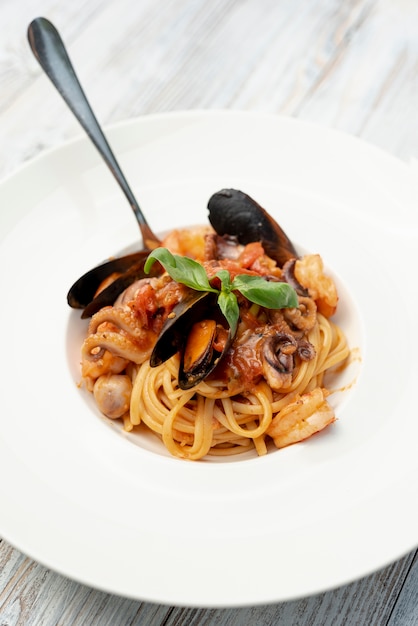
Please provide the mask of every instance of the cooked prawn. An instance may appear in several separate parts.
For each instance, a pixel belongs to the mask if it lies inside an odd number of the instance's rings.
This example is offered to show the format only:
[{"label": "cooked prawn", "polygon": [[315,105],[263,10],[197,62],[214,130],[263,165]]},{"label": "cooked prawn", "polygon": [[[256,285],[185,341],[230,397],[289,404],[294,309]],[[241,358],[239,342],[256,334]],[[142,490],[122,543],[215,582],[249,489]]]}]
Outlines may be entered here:
[{"label": "cooked prawn", "polygon": [[312,391],[304,394],[299,397],[283,409],[273,418],[272,422],[267,431],[267,435],[271,436],[277,448],[282,448],[301,441],[322,430],[335,421],[334,411],[325,398],[323,389],[317,388]]},{"label": "cooked prawn", "polygon": [[161,244],[162,246],[167,248],[174,254],[190,256],[195,259],[201,260],[204,258],[205,244],[205,237],[213,231],[210,226],[197,226],[190,228],[176,229],[170,232],[163,240]]},{"label": "cooked prawn", "polygon": [[322,259],[319,254],[314,254],[310,255],[306,255],[298,259],[295,264],[294,273],[295,277],[300,284],[308,290],[309,294],[315,301],[319,312],[328,318],[335,313],[338,301],[338,293],[334,281],[324,273],[324,267]]}]

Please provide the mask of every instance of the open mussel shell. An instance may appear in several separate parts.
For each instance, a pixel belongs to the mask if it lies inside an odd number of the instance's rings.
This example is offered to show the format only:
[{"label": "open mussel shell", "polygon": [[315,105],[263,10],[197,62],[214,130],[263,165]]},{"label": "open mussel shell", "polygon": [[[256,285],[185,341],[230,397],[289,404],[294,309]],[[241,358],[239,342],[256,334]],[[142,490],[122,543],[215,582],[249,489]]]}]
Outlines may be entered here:
[{"label": "open mussel shell", "polygon": [[273,218],[254,200],[242,191],[231,189],[224,189],[212,195],[208,203],[209,220],[218,235],[234,237],[243,245],[257,241],[261,242],[267,255],[274,259],[281,268],[290,258],[297,257],[297,253],[291,241]]},{"label": "open mussel shell", "polygon": [[134,253],[121,257],[110,260],[93,268],[81,276],[71,287],[67,295],[67,300],[69,305],[74,308],[83,308],[91,302],[97,290],[102,282],[107,278],[113,274],[121,274],[128,271],[134,266],[143,261],[148,256],[149,252],[139,251],[141,252]]},{"label": "open mussel shell", "polygon": [[[217,304],[217,294],[206,292],[190,291],[182,301],[174,308],[171,316],[165,322],[150,358],[150,363],[152,367],[158,366],[180,351],[181,355],[178,379],[180,389],[190,389],[206,378],[215,368],[224,354],[229,348],[233,338],[227,321]],[[217,351],[212,347],[218,323],[228,331],[228,337],[222,352]]]},{"label": "open mussel shell", "polygon": [[[67,302],[73,308],[83,308],[82,318],[88,318],[105,306],[112,305],[120,294],[135,281],[145,277],[155,275],[161,271],[159,264],[154,264],[149,274],[145,274],[144,269],[145,262],[149,254],[149,250],[142,251],[111,260],[92,269],[79,278],[70,289],[67,295]],[[109,278],[112,274],[119,275],[114,281],[96,295],[98,289],[105,279]]]}]

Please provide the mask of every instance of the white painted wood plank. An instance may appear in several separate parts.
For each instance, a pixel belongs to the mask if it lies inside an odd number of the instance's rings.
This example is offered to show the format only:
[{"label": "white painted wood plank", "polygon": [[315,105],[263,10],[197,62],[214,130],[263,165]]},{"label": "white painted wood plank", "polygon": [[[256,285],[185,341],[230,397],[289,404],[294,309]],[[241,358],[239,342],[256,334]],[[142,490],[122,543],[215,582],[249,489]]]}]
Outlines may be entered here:
[{"label": "white painted wood plank", "polygon": [[418,126],[415,122],[418,108],[418,82],[417,78],[418,56],[418,3],[411,4],[389,0],[382,0],[366,6],[366,15],[361,16],[361,21],[346,32],[340,51],[333,63],[329,63],[311,93],[306,95],[299,108],[298,115],[353,133],[405,159],[418,154]]},{"label": "white painted wood plank", "polygon": [[61,624],[68,626],[111,626],[130,624],[148,624],[152,626],[162,624],[170,612],[169,608],[147,603],[142,603],[101,592],[79,584],[55,573],[34,562],[9,546],[3,541],[0,546],[0,624],[9,626],[14,625],[33,626]]},{"label": "white painted wood plank", "polygon": [[[187,610],[175,609],[169,617],[166,626],[174,626],[178,623],[203,625],[218,624],[222,626],[240,626],[244,624],[254,624],[266,626],[300,626],[304,625],[315,626],[339,626],[355,624],[355,626],[383,626],[387,623],[404,580],[404,570],[412,560],[413,556],[409,555],[403,560],[369,577],[326,593],[286,603],[248,608],[220,610],[205,610],[193,609]],[[407,603],[408,611],[411,606]],[[399,624],[395,621],[392,626]]]},{"label": "white painted wood plank", "polygon": [[395,607],[388,623],[388,626],[418,626],[418,552],[417,550],[404,584],[402,588]]},{"label": "white painted wood plank", "polygon": [[[240,626],[245,623],[269,626],[278,625],[341,626],[354,623],[358,626],[411,626],[416,623],[418,570],[416,556],[413,567],[414,553],[410,554],[396,563],[368,577],[334,590],[292,602],[246,608],[226,609],[195,609],[163,607],[148,603],[142,603],[94,590],[58,575],[35,563],[2,541],[0,548],[0,616],[5,624],[22,624],[30,626],[61,624],[72,626],[88,624],[92,626],[118,626],[142,624],[171,626],[191,624],[229,626]],[[409,572],[410,576],[405,582],[405,577]],[[43,615],[46,621],[39,621]]]},{"label": "white painted wood plank", "polygon": [[[271,0],[239,2],[232,0],[228,2],[196,0],[186,12],[184,0],[176,0],[163,12],[155,12],[153,1],[119,0],[118,4],[108,1],[101,11],[78,24],[77,35],[63,17],[57,20],[83,84],[100,120],[107,123],[149,112],[194,108],[229,108],[259,110],[294,115],[364,136],[400,155],[410,154],[418,140],[418,122],[416,118],[417,81],[412,80],[418,54],[412,30],[401,31],[403,12],[397,12],[398,28],[391,32],[391,19],[384,17],[395,12],[394,0],[351,2],[332,1],[312,3],[299,0],[291,6]],[[19,32],[15,32],[20,63],[20,81],[25,74],[26,86],[24,92],[5,87],[5,102],[14,101],[0,116],[0,128],[6,129],[0,160],[0,177],[44,149],[80,132],[77,122],[69,114],[27,49],[25,25],[34,12],[27,11]],[[402,50],[407,50],[408,63],[402,65]],[[364,54],[374,61],[364,64]],[[416,23],[414,7],[411,22]],[[82,8],[86,2],[75,0]],[[396,74],[397,63],[403,70]]]}]

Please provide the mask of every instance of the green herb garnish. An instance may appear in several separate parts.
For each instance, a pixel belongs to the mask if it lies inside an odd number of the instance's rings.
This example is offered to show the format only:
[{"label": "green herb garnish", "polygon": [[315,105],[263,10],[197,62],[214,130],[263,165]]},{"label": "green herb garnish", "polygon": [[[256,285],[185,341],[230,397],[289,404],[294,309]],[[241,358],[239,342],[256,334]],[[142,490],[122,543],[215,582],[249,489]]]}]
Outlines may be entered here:
[{"label": "green herb garnish", "polygon": [[214,275],[221,281],[221,289],[214,288],[211,284],[204,268],[201,264],[190,258],[172,254],[167,248],[159,247],[152,251],[148,257],[143,270],[148,273],[154,262],[158,261],[175,281],[183,284],[195,290],[218,293],[218,304],[230,327],[233,335],[235,333],[239,317],[239,307],[234,291],[238,291],[250,301],[263,307],[276,309],[287,308],[293,308],[298,306],[298,299],[295,290],[288,284],[284,282],[274,282],[268,281],[261,277],[244,274],[237,275],[231,282],[230,273],[226,270],[220,270]]}]

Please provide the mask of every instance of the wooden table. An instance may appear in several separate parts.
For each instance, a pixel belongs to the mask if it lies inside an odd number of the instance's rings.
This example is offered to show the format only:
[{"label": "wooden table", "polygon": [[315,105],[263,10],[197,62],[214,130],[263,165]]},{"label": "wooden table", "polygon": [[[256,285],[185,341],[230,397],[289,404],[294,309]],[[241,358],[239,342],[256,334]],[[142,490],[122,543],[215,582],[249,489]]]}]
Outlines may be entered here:
[{"label": "wooden table", "polygon": [[[60,31],[100,121],[105,125],[146,113],[200,108],[248,110],[288,115],[352,133],[406,160],[418,154],[418,2],[412,0],[155,0],[0,0],[0,176],[7,176],[20,165],[45,150],[81,133],[79,126],[58,97],[30,53],[25,33],[30,20],[41,14],[53,21]],[[301,600],[269,606],[237,609],[189,609],[154,605],[116,597],[78,584],[41,566],[0,539],[0,625],[62,625],[205,624],[231,625],[252,624],[407,626],[418,623],[418,553],[413,551],[385,569],[344,587]]]}]

